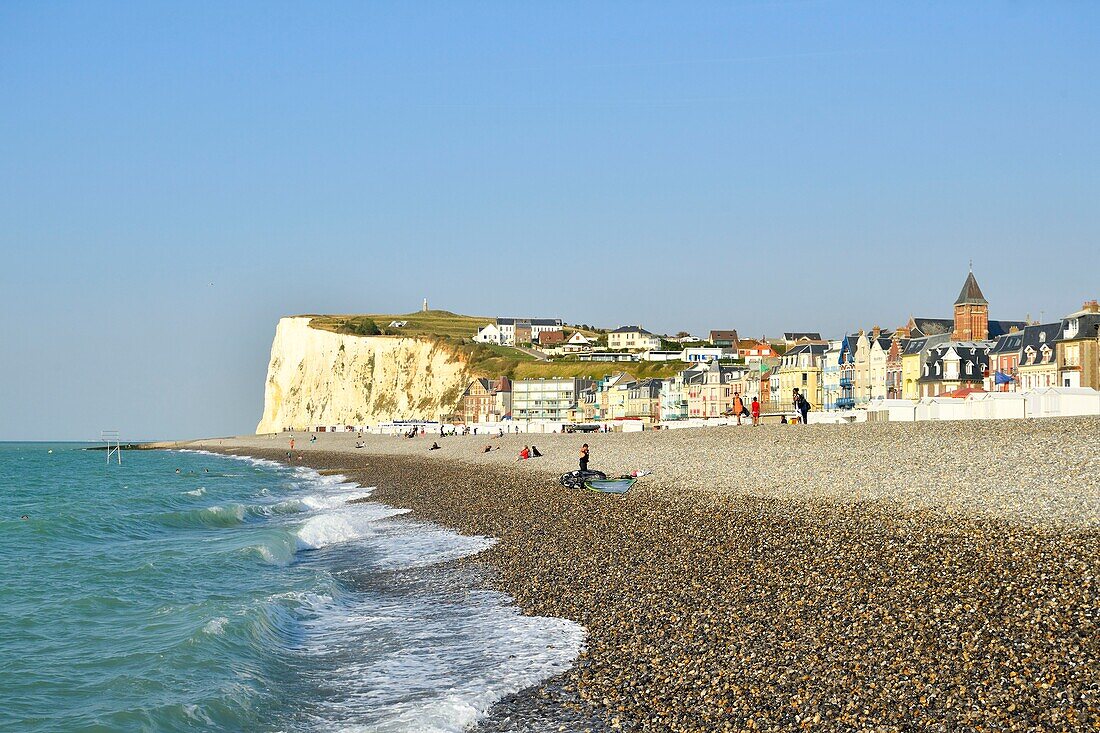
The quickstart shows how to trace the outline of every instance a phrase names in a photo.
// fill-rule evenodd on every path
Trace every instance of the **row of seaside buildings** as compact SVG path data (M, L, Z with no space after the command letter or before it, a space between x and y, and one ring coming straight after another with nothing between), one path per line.
M561 422L637 420L647 423L722 416L731 412L735 394L747 403L757 397L765 414L788 413L793 388L807 395L816 410L851 410L879 400L964 395L973 391L1025 391L1045 387L1100 388L1100 305L1094 300L1054 323L989 320L989 305L971 271L954 305L953 318L910 318L907 324L889 331L875 326L827 341L817 333L786 333L781 343L738 339L735 331L712 331L707 346L686 346L680 350L664 348L671 341L630 325L608 332L606 346L595 346L595 340L578 330L568 335L558 319L500 319L480 330L475 340L506 345L530 344L549 354L574 354L581 360L613 362L680 360L687 363L680 373L665 379L633 379L625 363L604 378L474 379L465 392L457 419L470 424L507 420Z

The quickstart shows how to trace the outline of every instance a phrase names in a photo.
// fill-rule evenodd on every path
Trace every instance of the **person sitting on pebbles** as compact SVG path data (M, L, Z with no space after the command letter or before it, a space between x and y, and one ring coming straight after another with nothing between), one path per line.
M431 451L442 449L441 448L437 442L433 442L432 446L428 449Z
M524 446L524 447L520 452L517 460L525 460L529 459L530 455L530 450L528 446Z

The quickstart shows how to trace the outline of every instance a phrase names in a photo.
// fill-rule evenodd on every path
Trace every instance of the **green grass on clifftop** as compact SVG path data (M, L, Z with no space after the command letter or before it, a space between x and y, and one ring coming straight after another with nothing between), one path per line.
M598 377L624 370L637 378L665 378L680 372L686 366L679 362L598 363L570 360L540 361L528 354L511 347L471 342L472 336L484 325L495 322L495 318L467 316L440 310L404 314L310 315L310 327L335 333L362 336L373 335L433 339L465 357L474 375L492 377L506 376L513 379L565 377ZM579 330L591 337L598 336L596 332L565 325L567 331ZM393 322L406 321L403 327L389 326Z
M378 335L420 337L447 337L455 339L469 339L484 325L494 322L493 318L460 315L440 310L431 310L404 314L321 315L310 315L310 327L337 333L357 335L374 335L361 332L356 326L369 320L378 326ZM408 322L402 327L390 327L391 322Z

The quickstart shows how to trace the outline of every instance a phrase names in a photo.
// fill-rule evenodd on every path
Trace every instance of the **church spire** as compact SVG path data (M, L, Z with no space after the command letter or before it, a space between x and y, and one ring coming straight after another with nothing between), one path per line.
M988 301L984 297L971 269L956 301L955 305L969 304L978 305L988 305Z

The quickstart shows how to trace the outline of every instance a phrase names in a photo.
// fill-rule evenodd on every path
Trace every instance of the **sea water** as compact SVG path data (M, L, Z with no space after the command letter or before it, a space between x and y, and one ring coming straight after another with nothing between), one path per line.
M191 452L125 452L120 466L79 445L0 444L0 731L463 731L501 697L567 669L583 644L583 629L567 620L522 616L505 595L487 590L478 574L445 563L490 547L492 538L464 536L402 516L402 511L365 499L371 492L342 478L266 461Z

